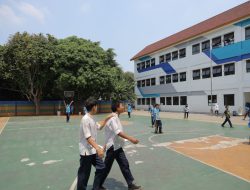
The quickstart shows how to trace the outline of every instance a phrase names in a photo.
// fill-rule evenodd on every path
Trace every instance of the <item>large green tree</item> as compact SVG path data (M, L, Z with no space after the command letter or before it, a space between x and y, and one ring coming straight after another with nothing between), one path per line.
M18 88L21 93L27 97L27 99L34 102L36 109L36 114L39 114L40 101L42 98L44 90L48 82L52 77L53 71L52 73L51 67L53 66L55 58L55 48L57 41L54 37L50 35L36 34L29 34L26 32L22 33L17 33L10 37L7 43L4 47L2 51L2 56L1 69L3 74L3 78L12 81Z

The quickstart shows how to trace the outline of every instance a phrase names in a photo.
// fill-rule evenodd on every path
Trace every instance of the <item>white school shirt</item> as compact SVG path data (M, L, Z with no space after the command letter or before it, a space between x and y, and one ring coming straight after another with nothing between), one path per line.
M124 139L117 135L124 130L121 124L120 120L118 116L118 114L114 113L114 115L111 119L110 118L106 124L105 129L105 136L106 140L105 141L107 151L111 146L114 146L114 150L116 150L124 146L125 142Z
M79 145L79 149L80 155L84 155L83 156L87 155L91 155L96 154L96 149L89 144L87 140L87 138L92 137L96 142L97 134L97 129L101 128L100 127L100 126L88 112L87 114L85 114L81 120L80 126L80 130L79 135L80 133Z

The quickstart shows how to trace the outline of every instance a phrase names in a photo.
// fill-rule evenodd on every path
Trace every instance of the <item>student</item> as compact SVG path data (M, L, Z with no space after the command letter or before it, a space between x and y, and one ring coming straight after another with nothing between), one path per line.
M214 107L215 115L218 116L219 114L219 104L217 102Z
M155 117L154 112L154 108L151 104L149 107L149 111L151 116L151 120L152 128L154 127Z
M66 104L65 100L64 103L65 107L66 111L65 109L66 117L66 122L69 122L70 118L71 106L72 102L73 104L73 99L70 103L71 104Z
M187 118L188 119L189 112L189 108L187 103L184 108L184 119Z
M83 115L87 114L88 112L85 106L83 108Z
M119 102L113 102L111 108L114 115L107 123L106 127L105 128L105 135L106 139L104 148L107 149L105 160L105 174L102 180L101 185L102 186L110 171L112 167L114 160L116 160L125 179L128 185L128 190L132 190L141 189L141 187L134 184L134 178L130 170L129 163L127 159L123 149L124 143L124 139L126 139L133 143L133 144L137 144L139 141L135 138L130 136L123 132L123 128L120 121L119 116L124 110L122 103L118 101Z
M250 115L250 108L246 106L245 109L245 114L243 120L245 120L245 119L248 115L249 113Z
M155 133L158 133L158 129L160 134L161 132L162 134L162 124L159 113L160 111L159 107L161 106L158 104L156 104L154 110L154 114L155 120L154 125L155 123Z
M224 113L222 117L222 119L225 114L225 118L226 117L224 122L223 122L221 126L224 127L225 123L228 122L230 126L230 128L233 128L232 124L230 120L230 113L229 108L226 104Z
M80 159L80 166L78 170L78 175L77 190L86 190L87 188L88 181L91 171L91 165L95 166L96 170L94 180L93 186L93 190L97 190L101 189L100 185L102 177L104 174L104 170L105 166L102 159L104 155L104 151L97 143L97 129L102 129L105 125L107 121L112 117L110 115L101 125L95 121L94 115L97 113L97 102L94 98L90 98L86 100L86 108L88 112L88 113L84 115L81 121L80 126L80 139L79 143Z
M132 107L131 104L128 104L127 110L128 114L128 117L131 118Z

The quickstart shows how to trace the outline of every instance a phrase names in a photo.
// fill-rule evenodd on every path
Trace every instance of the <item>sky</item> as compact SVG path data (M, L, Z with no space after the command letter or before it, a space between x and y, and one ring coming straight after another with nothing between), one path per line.
M134 71L133 61L129 61L132 57L146 46L157 41L176 33L191 26L223 12L247 1L248 0L210 0L206 1L200 0L0 0L0 45L6 44L11 35L17 32L41 33L46 34L48 33L53 35L57 38L65 38L72 35L93 41L99 41L104 49L113 48L117 55L116 60L124 71Z

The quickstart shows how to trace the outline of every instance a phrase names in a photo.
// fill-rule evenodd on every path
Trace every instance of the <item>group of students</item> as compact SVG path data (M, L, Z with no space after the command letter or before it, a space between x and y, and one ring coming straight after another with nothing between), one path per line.
M78 170L77 190L86 190L91 170L92 164L96 169L93 185L93 190L104 190L106 189L103 185L112 167L114 160L116 160L125 179L128 185L128 190L134 190L141 189L141 186L135 185L134 178L131 172L128 161L124 152L123 148L125 139L136 145L139 141L135 138L124 133L122 125L119 116L124 110L124 106L120 101L112 102L111 108L113 112L100 124L96 121L94 116L97 112L97 102L94 98L90 98L86 100L85 106L88 112L83 116L80 125L80 140L79 144L80 158L80 166ZM105 126L105 144L103 147L97 144L97 130L102 130ZM102 159L106 150L106 156L104 162Z

